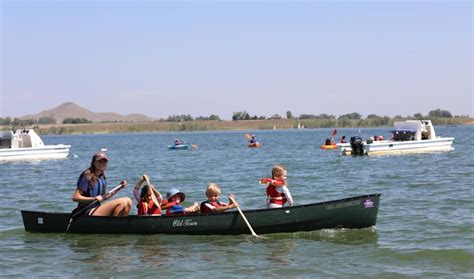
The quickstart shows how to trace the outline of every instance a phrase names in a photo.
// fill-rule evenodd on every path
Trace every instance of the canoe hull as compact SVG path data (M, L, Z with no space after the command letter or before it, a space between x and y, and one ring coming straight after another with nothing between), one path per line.
M191 144L182 144L180 145L168 145L168 149L173 150L190 150L191 148Z
M320 149L326 150L330 150L338 148L337 147L337 145L335 144L331 144L333 145L320 145Z
M261 147L261 144L257 142L255 143L250 143L249 142L248 147L253 148L257 148Z
M364 228L375 226L376 222L380 199L380 194L373 194L320 203L274 209L261 209L244 211L245 215L257 234L305 231L336 228ZM200 235L227 235L248 234L249 230L237 210L223 213L205 214L194 214L174 216L144 216L110 217L83 216L73 221L68 232L88 234L177 234ZM65 232L70 219L70 213L52 213L21 210L25 230L29 232L54 233Z

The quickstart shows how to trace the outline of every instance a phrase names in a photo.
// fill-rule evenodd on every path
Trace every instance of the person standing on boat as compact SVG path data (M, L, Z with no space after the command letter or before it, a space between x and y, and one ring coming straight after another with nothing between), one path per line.
M286 183L287 175L287 171L284 167L280 165L275 165L272 170L272 178L266 178L260 179L260 184L264 184L267 185L266 194L267 192L267 208L281 208L287 201L290 206L294 204L293 200Z
M77 187L72 196L72 200L79 203L77 209L80 209L97 200L97 201L102 202L107 186L105 172L109 160L107 156L104 152L98 152L93 155L90 167L82 172L77 181ZM86 211L85 215L102 216L127 216L132 206L132 202L130 198L126 197L114 199L106 202ZM126 184L126 180L122 182Z
M201 203L200 209L201 213L207 213L222 212L239 206L239 204L232 201L236 198L231 193L229 196L229 202L228 204L218 201L219 197L221 194L221 190L218 184L214 183L210 183L206 190L206 194L207 200Z

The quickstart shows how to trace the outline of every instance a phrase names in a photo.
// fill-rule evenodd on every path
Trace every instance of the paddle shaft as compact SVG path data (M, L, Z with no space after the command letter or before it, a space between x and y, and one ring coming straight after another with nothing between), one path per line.
M247 226L251 232L251 234L255 237L261 237L257 235L250 224L246 217L238 205L237 207L236 207L239 213L245 222ZM230 200L234 203L236 203L234 199L235 198L229 197Z
M66 229L66 233L67 232L71 224L76 217L81 215L86 211L97 206L101 204L102 203L96 200L89 204L78 211L71 215L70 220ZM117 193L119 191L125 187L125 183L122 183L105 194L104 193L102 202L107 200Z
M337 133L337 129L334 129L332 133L331 134L331 144L335 144L335 137Z
M80 215L89 209L96 207L96 206L101 204L102 203L96 200L95 200L80 210L75 213L71 216L71 219L76 217ZM119 191L125 187L125 184L120 184L120 185L109 191L105 194L104 194L102 202L103 202L109 199Z

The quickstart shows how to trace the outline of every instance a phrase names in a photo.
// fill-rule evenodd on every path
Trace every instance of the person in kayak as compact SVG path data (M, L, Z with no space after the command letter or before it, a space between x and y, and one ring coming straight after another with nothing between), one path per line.
M174 144L177 145L182 145L185 143L180 139L175 139L175 140Z
M333 145L334 143L332 139L331 138L327 138L325 142L325 145Z
M235 196L231 194L229 196L229 204L218 201L221 194L221 190L218 184L214 183L210 183L206 189L206 194L207 200L202 202L200 206L200 213L207 213L222 212L239 206L238 202L234 203L232 201L233 198L235 201Z
M346 137L344 134L341 138L340 143L347 143L346 138Z
M172 189L165 195L167 196L167 200L162 206L163 209L166 209L166 215L192 213L199 212L199 205L196 201L192 206L186 208L180 204L185 200L185 194L177 189Z
M99 201L98 206L87 210L85 213L86 215L101 216L127 216L132 206L132 202L130 198L126 197L117 198L106 202L102 204L103 196L106 192L106 188L107 186L105 172L109 160L107 156L104 152L98 152L93 155L90 167L82 172L77 181L77 187L72 196L72 200L79 203L77 208L74 210L79 210L82 208L95 201ZM122 182L126 184L126 180Z
M251 135L251 139L249 141L250 144L256 144L257 142L256 138L255 140L255 135Z
M157 191L153 188L152 190L154 195L155 195L156 199L159 204L157 206L152 199L152 194L150 190L151 187L146 186L142 188L140 195L139 190L141 186L144 181L149 180L148 176L145 173L137 182L137 183L133 190L133 193L136 200L137 201L138 215L161 215L161 204L163 200L162 195Z
M277 165L272 168L272 178L264 178L259 180L260 184L267 185L266 194L267 192L267 208L281 208L287 201L290 206L292 206L294 202L287 186L286 180L288 173L284 167L280 165Z

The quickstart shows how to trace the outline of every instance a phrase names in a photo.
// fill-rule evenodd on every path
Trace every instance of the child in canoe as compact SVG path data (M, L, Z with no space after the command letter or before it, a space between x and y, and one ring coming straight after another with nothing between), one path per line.
M267 192L267 208L281 208L287 201L290 206L294 205L293 204L293 200L286 183L287 175L287 171L282 165L277 165L272 168L272 178L264 178L259 180L260 184L267 185L266 194Z
M138 210L138 215L161 215L161 204L163 200L162 195L150 184L143 187L139 195L139 190L143 182L146 181L149 183L149 178L145 173L137 182L137 183L133 190L133 193L138 204L137 206ZM153 194L156 197L153 200Z
M221 190L218 184L214 183L210 183L206 190L206 194L207 200L201 203L200 208L201 213L207 213L222 212L239 206L239 204L233 202L235 199L234 195L230 194L229 197L229 202L228 204L218 201L221 194Z
M172 189L166 194L167 198L167 201L163 204L162 208L167 210L166 211L166 215L192 213L199 212L199 205L196 201L192 206L186 208L180 204L185 200L185 194L177 189Z

